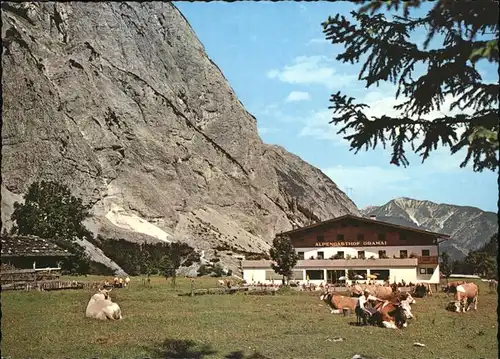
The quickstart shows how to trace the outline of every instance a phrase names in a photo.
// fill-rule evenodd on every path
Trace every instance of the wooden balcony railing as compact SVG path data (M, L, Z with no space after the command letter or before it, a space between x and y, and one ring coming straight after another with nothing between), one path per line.
M419 256L418 259L418 264L424 264L437 265L438 263L438 256Z

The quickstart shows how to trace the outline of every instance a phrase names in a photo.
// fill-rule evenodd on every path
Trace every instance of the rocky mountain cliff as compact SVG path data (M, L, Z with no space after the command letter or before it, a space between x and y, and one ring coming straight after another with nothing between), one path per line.
M181 240L208 254L214 247L221 246L232 251L253 252L266 251L275 233L315 220L321 220L348 213L359 214L355 204L323 173L282 148L263 144L257 133L257 120L247 112L217 66L210 60L187 21L173 4L165 2L120 2L16 3L2 2L3 76L2 181L2 220L8 222L12 205L33 181L48 179L61 181L86 202L92 204L94 217L86 224L93 232L134 241L151 240L162 241Z
M381 206L370 206L361 210L363 215L376 215L378 220L385 221L392 223L420 228L451 235L452 239L440 245L443 250L449 251L451 258L458 259L464 257L471 250L476 250L490 240L491 236L498 232L498 221L496 213L484 211L478 208L466 206L459 206L447 204L439 204L428 201L423 201L407 198L397 198Z

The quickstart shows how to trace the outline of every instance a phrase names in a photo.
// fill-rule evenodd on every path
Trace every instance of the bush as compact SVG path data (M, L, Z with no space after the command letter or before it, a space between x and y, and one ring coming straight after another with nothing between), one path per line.
M205 265L201 265L198 270L197 273L198 276L202 276L207 275L211 273L211 270Z
M213 271L212 276L217 277L221 277L225 274L223 269L221 265L219 264L218 264L214 267Z
M172 262L172 266L176 269L180 266L189 267L194 263L199 261L200 255L195 252L193 248L184 243L141 243L141 244L129 242L123 239L115 240L98 236L95 242L100 249L104 252L104 254L114 261L125 271L131 275L159 274L163 275L165 258L169 258Z
M99 262L91 261L90 263L89 274L94 275L112 276L116 275L114 270Z

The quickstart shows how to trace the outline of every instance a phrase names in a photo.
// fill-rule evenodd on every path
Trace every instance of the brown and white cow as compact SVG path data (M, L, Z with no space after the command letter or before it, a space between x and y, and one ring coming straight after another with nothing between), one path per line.
M412 316L410 305L407 299L399 302L391 302L387 301L379 303L375 306L376 312L373 316L373 321L380 326L390 329L395 329L405 327L407 327L407 320L414 317Z
M396 302L396 303L404 301L411 305L416 303L415 299L413 298L409 292L398 292L400 293L393 294L393 296L386 299L391 302Z
M389 286L383 285L377 285L355 284L349 288L349 292L351 296L355 296L357 297L361 295L365 289L369 290L373 295L381 299L387 299L391 297L394 293L393 289ZM399 287L396 293L400 292Z
M331 309L331 314L340 314L344 308L348 308L354 313L357 305L358 299L353 297L349 297L340 295L335 295L331 293L327 292L323 292L320 297L320 301L321 300L328 304Z
M478 286L474 283L464 283L456 287L455 300L449 303L447 307L448 310L456 312L464 312L469 310L471 305L474 304L474 310L477 310L478 297L479 291Z
M455 293L456 291L456 287L459 285L465 284L466 282L462 280L457 280L459 281L454 281L450 282L444 287L443 291L446 293Z

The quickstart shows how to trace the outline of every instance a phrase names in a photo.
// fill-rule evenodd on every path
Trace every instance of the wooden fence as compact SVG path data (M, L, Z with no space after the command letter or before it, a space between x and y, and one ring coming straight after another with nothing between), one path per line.
M9 270L0 272L0 283L2 287L7 284L13 284L21 282L32 282L48 280L55 280L60 278L60 268L46 268L42 269L23 269Z
M72 280L60 280L60 268L39 268L35 269L21 269L2 271L0 274L0 282L2 290L33 290L44 291L70 289L97 289L104 286L102 282L80 282Z

